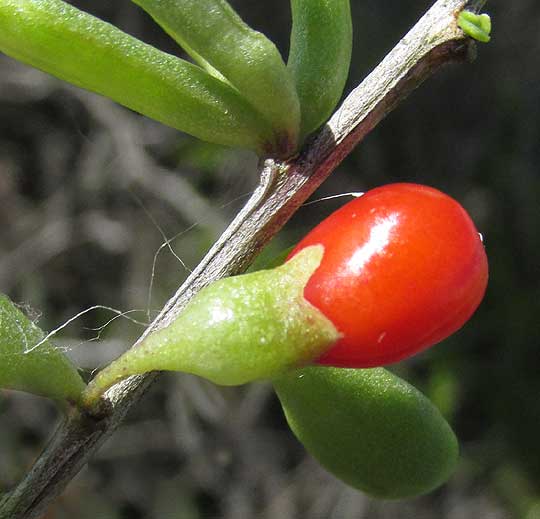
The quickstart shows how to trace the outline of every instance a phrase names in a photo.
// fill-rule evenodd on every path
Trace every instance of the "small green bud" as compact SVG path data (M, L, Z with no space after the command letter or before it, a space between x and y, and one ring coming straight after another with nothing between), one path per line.
M28 392L58 400L68 401L78 403L85 385L73 364L53 345L48 340L40 344L44 337L44 333L17 308L5 295L0 294L0 387Z
M476 14L469 11L465 10L460 12L458 19L458 26L463 30L465 34L478 41L485 43L490 42L491 24L491 20L488 14Z
M105 390L116 382L131 375L158 370L182 371L198 375L219 384L234 385L261 379L270 379L286 371L306 364L318 357L325 349L339 338L338 332L329 320L318 310L305 300L303 293L305 284L319 265L323 255L323 247L319 245L307 248L285 264L272 270L265 270L220 280L200 291L177 318L168 326L151 334L139 345L131 349L97 375L89 386L85 399L90 405Z
M450 427L439 412L424 395L404 381L382 368L367 369L348 369L324 367L309 367L298 371L286 373L273 382L291 429L306 448L323 466L346 483L376 497L388 499L405 498L425 493L445 482L454 469L458 456L458 443Z

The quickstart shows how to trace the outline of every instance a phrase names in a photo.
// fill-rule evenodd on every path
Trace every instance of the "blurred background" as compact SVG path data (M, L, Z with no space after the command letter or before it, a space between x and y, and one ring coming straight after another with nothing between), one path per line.
M151 518L289 519L436 518L467 519L540 518L540 280L540 65L540 4L533 0L487 3L494 27L492 43L479 46L475 64L447 67L422 86L361 143L262 254L269 259L350 198L319 199L401 180L430 184L453 195L469 210L484 236L492 276L485 301L470 323L456 335L434 349L392 368L431 397L452 424L461 442L462 460L450 482L430 495L409 501L380 502L346 487L318 466L289 432L272 388L264 383L225 389L190 376L163 375L104 447L49 511L48 518L136 519ZM53 329L84 309L100 304L124 311L141 324L153 317L245 202L257 182L256 157L247 152L207 145L0 55L0 290L25 306L45 330ZM10 489L26 471L54 430L60 416L49 401L20 393L0 391L0 490ZM355 41L348 93L380 61L432 2L353 0ZM142 332L143 325L98 309L86 314L59 333L57 342L88 374L117 356ZM81 0L70 2L169 52L181 55L181 51L143 12L127 0ZM272 38L286 57L290 27L289 1L236 0L231 2L249 23ZM161 246L166 238L173 238L170 249Z

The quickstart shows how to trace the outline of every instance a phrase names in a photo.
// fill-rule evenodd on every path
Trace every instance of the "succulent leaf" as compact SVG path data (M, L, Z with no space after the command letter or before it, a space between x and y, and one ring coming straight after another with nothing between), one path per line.
M298 98L292 78L277 48L266 36L248 26L225 0L132 0L150 14L156 21L169 34L200 64L218 77L223 78L236 88L270 123L276 134L276 140L283 144L280 153L286 155L292 153L296 148L300 119L300 111Z
M44 339L44 333L15 306L5 295L0 294L0 387L28 392L58 400L65 400L77 403L85 386L77 370L65 355L48 341L38 344Z
M293 22L288 67L295 81L301 107L301 135L305 136L315 130L328 119L340 99L348 76L352 47L352 24L349 0L291 0Z
M220 144L250 148L262 154L276 148L273 131L265 120L237 90L199 67L148 45L107 23L79 10L60 0L0 0L0 51L8 55L78 86L108 97L138 112L204 140Z
M346 483L376 497L390 499L410 497L428 492L446 481L454 469L458 456L458 443L450 427L439 412L424 395L406 382L382 368L364 370L322 367L310 367L287 373L273 382L291 429L306 448L323 466Z

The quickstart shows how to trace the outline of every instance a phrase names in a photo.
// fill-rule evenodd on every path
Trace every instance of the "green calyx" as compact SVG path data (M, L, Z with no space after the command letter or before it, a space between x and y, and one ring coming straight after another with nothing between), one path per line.
M41 343L45 334L17 308L6 296L0 294L0 387L23 391L51 398L60 401L67 401L78 404L85 384L73 364L53 345L47 341Z
M320 263L324 252L322 245L307 248L283 265L274 269L223 279L201 290L175 320L166 327L151 334L139 345L131 349L97 375L89 386L85 399L90 406L104 391L116 382L128 376L158 370L170 370L192 373L208 379L218 384L231 385L241 384L255 380L273 378L286 371L307 364L316 358L339 338L339 334L331 322L303 297L304 286Z
M463 30L465 34L478 41L485 43L489 42L491 38L490 34L491 32L491 20L488 14L478 14L465 10L458 15L458 26Z
M384 369L349 369L322 367L308 367L297 371L286 373L273 382L291 429L306 448L323 466L346 483L376 497L387 499L397 499L415 496L428 492L446 481L454 469L458 458L458 443L450 427L439 412L427 398L412 386Z

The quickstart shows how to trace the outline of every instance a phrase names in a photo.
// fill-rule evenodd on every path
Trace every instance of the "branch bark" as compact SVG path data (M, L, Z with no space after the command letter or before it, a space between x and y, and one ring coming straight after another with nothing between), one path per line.
M258 252L278 231L296 210L330 174L347 154L394 108L413 90L445 63L468 61L474 55L475 44L457 27L456 17L462 9L479 10L486 0L438 0L367 78L349 95L339 109L317 135L308 142L299 156L283 163L269 158L260 165L261 181L251 198L199 265L168 303L143 336L170 323L196 292L217 279L243 272ZM158 374L153 373L141 376L132 377L111 388L104 396L100 410L92 415L73 410L65 419L28 474L0 505L0 519L33 519L41 516L50 502L61 493L71 480L122 421L129 409L138 401Z

